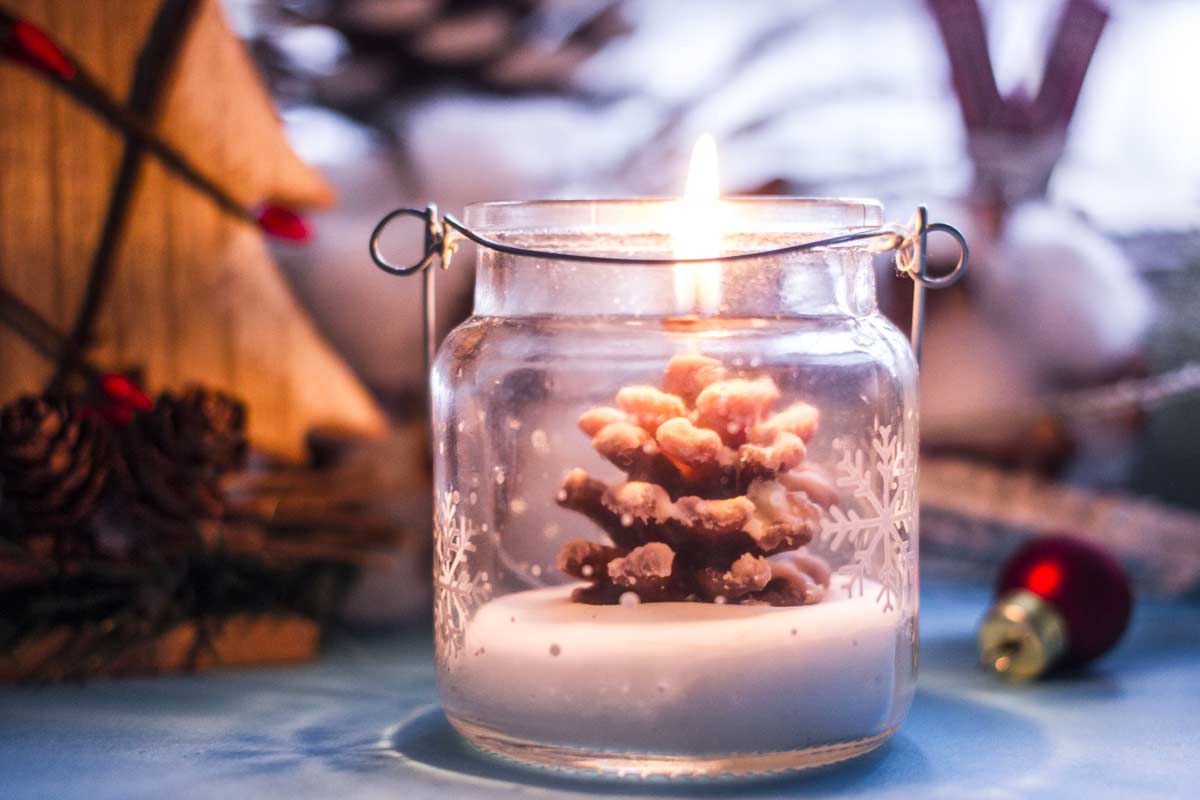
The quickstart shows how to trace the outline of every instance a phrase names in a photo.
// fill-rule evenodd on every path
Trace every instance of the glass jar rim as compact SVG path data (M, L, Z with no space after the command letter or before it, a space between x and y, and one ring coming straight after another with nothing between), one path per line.
M610 234L668 234L678 222L680 210L688 202L676 197L646 197L641 198L569 199L477 202L465 206L465 222L468 227L483 235L581 233ZM866 198L772 196L723 196L716 201L724 231L731 234L839 234L878 228L884 224L882 203Z

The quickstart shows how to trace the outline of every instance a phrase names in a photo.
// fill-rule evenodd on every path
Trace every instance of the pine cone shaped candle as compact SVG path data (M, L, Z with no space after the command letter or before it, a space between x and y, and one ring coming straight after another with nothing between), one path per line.
M560 552L557 563L563 573L592 582L572 595L578 602L614 604L630 593L642 602L696 600L708 602L791 606L819 602L829 585L829 570L813 557L771 562L768 557L797 550L810 542L819 528L821 511L811 497L828 498L834 493L817 471L803 467L806 441L816 433L819 414L815 408L800 401L772 414L780 393L771 378L730 377L721 362L695 353L672 357L660 387L626 386L617 395L618 408L597 406L580 417L579 426L598 453L626 473L629 480L609 486L581 469L571 471L558 494L558 504L593 519L609 535L612 545L585 540L570 541Z
M192 387L180 395L163 393L149 412L137 416L125 432L125 463L140 500L157 513L174 520L211 519L220 517L224 508L218 478L244 463L247 446L245 435L245 410L240 402L220 392Z
M23 396L4 407L0 417L0 500L5 511L15 518L16 528L22 535L29 536L41 533L61 533L84 522L94 514L112 469L113 449L110 431L98 418L85 415L76 401L65 397L53 398Z

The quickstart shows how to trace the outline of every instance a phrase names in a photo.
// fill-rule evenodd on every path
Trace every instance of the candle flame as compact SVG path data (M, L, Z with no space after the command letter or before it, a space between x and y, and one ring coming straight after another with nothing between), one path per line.
M679 215L673 238L674 257L678 259L693 259L719 256L721 251L721 231L719 216L719 184L718 155L715 139L709 134L703 134L693 147L684 196L679 204ZM680 310L698 313L714 313L718 310L720 298L720 273L717 263L701 264L677 264L674 268L675 290L677 306Z
M692 151L684 196L685 201L696 202L715 201L719 196L719 182L718 153L715 139L711 134L705 133L696 142Z

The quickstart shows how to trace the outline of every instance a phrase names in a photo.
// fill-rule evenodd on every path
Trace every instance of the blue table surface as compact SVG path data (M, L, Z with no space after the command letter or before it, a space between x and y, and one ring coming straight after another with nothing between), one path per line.
M939 585L922 587L920 685L912 712L900 732L880 750L857 761L809 774L749 783L688 784L600 782L524 770L477 754L455 736L437 707L429 637L423 632L380 639L342 639L314 665L232 670L201 675L99 682L45 689L0 689L0 798L242 798L265 797L425 798L638 796L673 797L752 797L1007 798L1011 797L1178 798L1200 794L1200 607L1193 604L1142 603L1127 637L1113 653L1082 675L1025 686L1004 686L975 667L974 628L988 597L982 589Z

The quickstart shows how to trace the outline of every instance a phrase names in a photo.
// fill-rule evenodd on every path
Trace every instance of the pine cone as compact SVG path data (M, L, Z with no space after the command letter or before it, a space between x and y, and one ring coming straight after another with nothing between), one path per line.
M85 415L74 399L23 396L4 407L0 414L0 504L14 518L19 530L25 537L40 533L61 533L86 521L94 514L113 467L114 453L110 429L99 419Z
M127 429L124 460L139 499L155 512L175 521L219 518L224 510L219 478L244 464L247 447L245 435L245 409L240 402L225 394L193 387L180 396L165 392L160 396L151 411L138 415Z
M557 497L559 505L587 516L608 533L612 546L582 540L568 543L559 555L558 566L566 574L591 582L573 596L579 602L612 603L629 591L644 601L695 600L718 603L797 605L820 601L828 584L828 570L810 555L773 558L805 547L820 527L820 506L836 500L836 492L818 468L805 464L806 443L816 432L819 414L812 406L799 402L772 414L780 393L771 378L731 378L719 361L696 354L673 357L664 374L663 387L627 386L616 395L619 408L597 407L580 417L580 429L592 439L593 449L625 473L628 480L610 486L579 469L570 471Z

